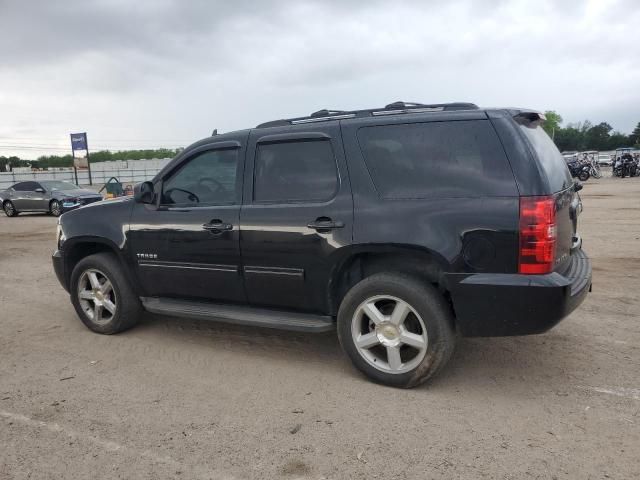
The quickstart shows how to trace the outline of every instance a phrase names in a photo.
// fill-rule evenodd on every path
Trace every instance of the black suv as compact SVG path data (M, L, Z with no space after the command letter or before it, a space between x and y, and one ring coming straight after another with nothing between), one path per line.
M272 121L252 129L212 136L189 146L152 180L136 186L134 198L98 203L61 215L58 231L58 248L53 257L55 271L83 322L93 331L110 335L133 326L143 312L310 332L337 330L339 340L355 366L375 381L399 387L416 386L440 370L451 356L457 336L494 336L536 334L551 328L580 304L591 287L591 267L575 228L582 204L562 156L540 126L543 115L527 109L481 109L470 103L428 105L397 102L383 108L354 111L320 111L306 117Z

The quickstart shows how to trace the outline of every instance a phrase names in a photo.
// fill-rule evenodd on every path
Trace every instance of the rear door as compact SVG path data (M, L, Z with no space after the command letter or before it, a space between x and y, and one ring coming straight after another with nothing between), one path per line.
M353 203L342 144L339 124L334 122L320 125L291 127L274 133L274 129L256 129L251 132L249 143L243 207L241 213L241 246L244 268L245 285L249 302L254 305L288 308L322 313L327 311L328 301L327 285L339 250L352 242Z
M35 189L38 184L32 181L28 181L26 182L22 182L14 185L11 200L14 206L18 210L32 210L32 193Z

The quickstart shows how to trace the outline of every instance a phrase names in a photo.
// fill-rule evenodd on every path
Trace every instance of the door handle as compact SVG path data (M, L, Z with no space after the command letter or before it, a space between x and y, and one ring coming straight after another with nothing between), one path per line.
M203 224L202 228L213 233L220 233L225 231L229 231L233 230L233 225L229 223L223 222L219 220L214 220L209 223Z
M331 230L340 228L344 228L344 222L340 221L334 221L329 218L325 217L320 217L314 221L307 224L307 228L314 229L319 232L326 232Z

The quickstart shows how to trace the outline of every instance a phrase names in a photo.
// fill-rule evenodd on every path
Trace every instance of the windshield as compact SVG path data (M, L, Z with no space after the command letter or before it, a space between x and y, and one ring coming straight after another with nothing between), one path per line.
M41 185L48 190L72 190L79 189L79 187L69 182L61 181L40 181Z
M554 143L541 126L534 126L531 124L519 124L521 130L525 135L533 147L548 181L552 193L561 191L572 185L572 178L567 168L565 160Z

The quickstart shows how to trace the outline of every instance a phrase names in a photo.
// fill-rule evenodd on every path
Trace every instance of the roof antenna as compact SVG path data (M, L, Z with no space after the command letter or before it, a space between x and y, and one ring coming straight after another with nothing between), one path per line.
M214 129L211 136L215 136L219 134L218 133L217 129Z

